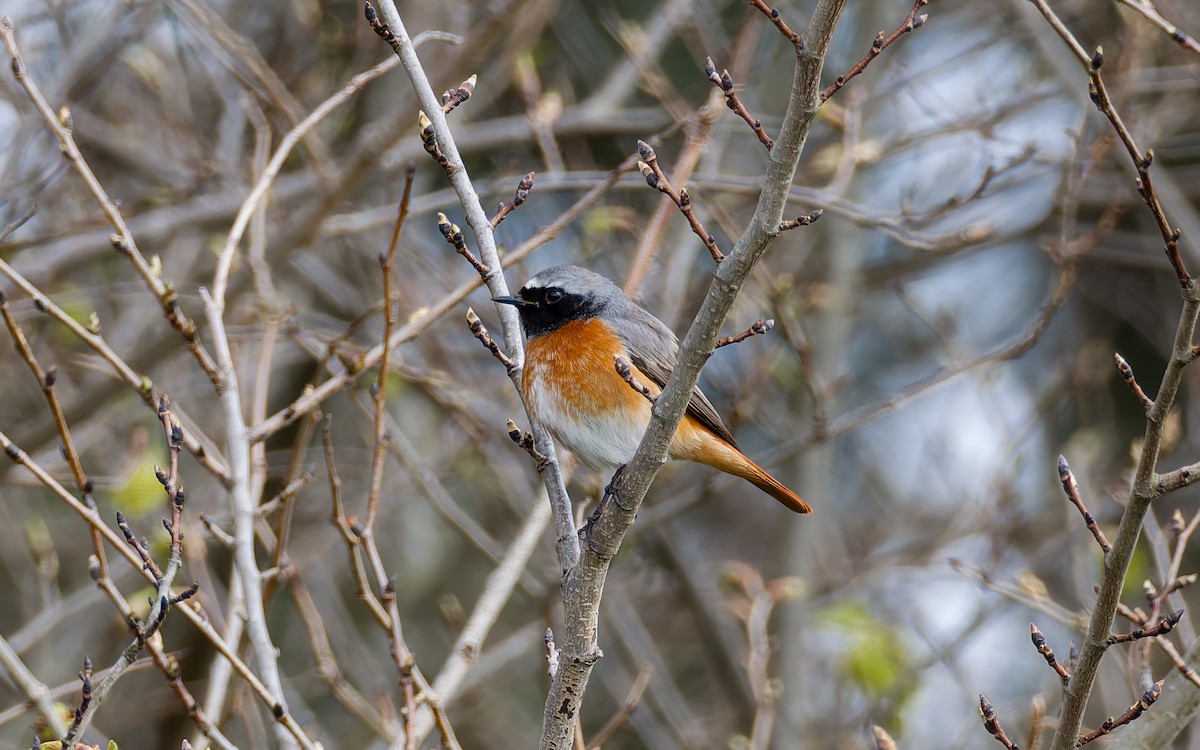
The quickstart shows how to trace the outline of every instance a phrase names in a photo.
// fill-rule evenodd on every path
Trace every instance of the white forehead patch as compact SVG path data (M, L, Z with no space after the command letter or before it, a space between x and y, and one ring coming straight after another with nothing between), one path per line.
M554 287L561 287L565 286L568 280L565 275L553 269L547 269L536 274L526 282L525 288L532 289L538 289Z

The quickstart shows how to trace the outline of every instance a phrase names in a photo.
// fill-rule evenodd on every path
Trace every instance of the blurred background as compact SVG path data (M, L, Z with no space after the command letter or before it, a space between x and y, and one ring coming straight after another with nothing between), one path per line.
M1028 642L1032 620L1062 657L1080 637L1102 558L1056 478L1060 453L1070 462L1092 514L1112 533L1145 418L1111 361L1121 351L1153 398L1179 315L1178 286L1123 150L1088 99L1086 75L1030 3L933 3L926 25L896 42L823 107L800 163L788 215L825 210L817 224L782 234L742 295L727 333L772 317L773 332L718 351L705 372L706 390L747 452L815 506L812 517L791 516L751 486L696 465L671 465L659 476L607 582L597 665L581 718L588 738L624 706L633 709L603 748L871 748L871 723L885 727L902 747L994 747L978 720L978 693L988 694L1013 739L1024 740L1035 695L1055 714L1060 684ZM739 0L400 2L408 32L444 31L460 39L425 38L418 51L437 92L478 73L476 93L449 118L485 207L509 200L522 174L538 172L530 199L497 229L506 251L575 210L564 229L507 272L511 288L552 263L574 262L610 276L682 335L708 286L713 263L679 212L632 171L582 206L576 203L647 140L724 250L731 248L753 208L768 153L703 75L705 56L729 71L747 108L776 134L792 73L791 47L751 5ZM218 0L11 0L0 7L13 20L27 70L54 108L68 106L81 151L206 337L199 287L207 287L236 212L283 136L355 75L390 57L354 2L241 3ZM412 87L395 68L332 113L286 159L233 267L226 317L251 425L283 408L383 337L381 270L408 163L416 164L412 209L395 259L399 321L411 320L476 275L437 232L436 211L466 227L444 174L420 148ZM469 303L498 337L499 321L485 291L476 291L395 352L386 390L392 440L376 537L395 584L405 635L426 675L437 674L495 565L539 497L535 467L505 434L505 419L526 420L513 385L463 322ZM212 387L129 263L108 241L112 228L9 72L0 77L0 227L29 219L0 243L0 257L81 323L95 313L112 348L173 398L184 423L222 443L223 423ZM292 712L325 747L383 747L400 698L385 636L355 594L348 553L334 526L317 422L305 418L267 440L265 501L311 465L315 478L295 496L287 558L293 578L273 594L267 610ZM75 706L83 656L107 667L129 641L125 624L88 577L86 526L26 471L0 464L0 630L39 678ZM1142 148L1154 148L1154 178L1189 265L1200 268L1200 59L1123 4L1064 0L1053 5L1087 49L1103 44L1108 88ZM162 492L151 467L167 460L157 418L98 355L39 309L8 277L0 285L43 366L58 365L57 390L105 519L120 509L163 555ZM463 748L532 747L538 735L547 683L542 635L561 618L552 529L548 529L460 691L444 698ZM175 747L198 733L156 669L147 666L119 682L88 738L133 747ZM185 571L214 624L224 624L232 555L200 520L232 529L226 491L186 452ZM6 341L0 356L0 430L72 487L39 385ZM347 513L364 514L372 449L371 374L326 402ZM912 9L900 0L863 0L847 7L825 68L831 83ZM1144 606L1142 581L1161 582L1174 546L1163 529L1176 508L1195 514L1195 489L1157 501L1128 581L1127 604ZM1086 723L1123 712L1143 692L1141 649L1109 653ZM216 654L182 618L168 618L162 634L193 694L202 697ZM269 718L243 688L221 715L226 734L242 747L270 747ZM1170 425L1163 470L1195 461L1193 367ZM34 716L13 684L0 676L0 744L29 746ZM300 585L316 605L345 685L317 660L313 618L296 601ZM1200 35L1200 5L1162 0L1160 13ZM131 602L146 600L137 572L115 561L112 576ZM609 479L579 468L570 487L579 505ZM792 27L805 28L812 2L779 6ZM1189 611L1175 636L1182 652L1197 632ZM1156 680L1172 666L1155 650L1149 667ZM366 705L348 708L345 683ZM1200 748L1195 730L1175 746Z

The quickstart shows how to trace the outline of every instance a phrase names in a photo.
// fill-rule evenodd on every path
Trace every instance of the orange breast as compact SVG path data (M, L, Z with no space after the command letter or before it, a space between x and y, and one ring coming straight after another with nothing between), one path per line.
M522 378L522 387L526 397L530 396L534 378L540 380L542 387L554 392L564 401L581 409L608 412L633 408L638 411L649 402L630 388L616 372L613 357L620 354L628 361L630 357L623 342L608 325L597 319L568 322L553 332L537 337L528 343L525 368ZM641 381L657 394L658 387L642 375Z
M630 460L649 420L650 403L633 389L615 372L614 355L630 358L623 341L604 323L596 319L570 322L550 333L529 341L522 379L522 391L533 415L582 460L598 468L618 466ZM659 392L657 386L634 368L635 374L653 393Z

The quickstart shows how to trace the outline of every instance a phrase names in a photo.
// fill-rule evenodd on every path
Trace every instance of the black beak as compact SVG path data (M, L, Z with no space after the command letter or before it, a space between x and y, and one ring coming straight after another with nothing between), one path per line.
M504 296L492 298L495 303L507 304L519 307L532 305L534 303L519 296Z

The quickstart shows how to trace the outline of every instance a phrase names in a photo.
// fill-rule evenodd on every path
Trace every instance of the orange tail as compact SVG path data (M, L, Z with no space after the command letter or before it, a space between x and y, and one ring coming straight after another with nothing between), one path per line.
M746 457L744 471L726 471L749 481L794 512L802 514L812 513L812 508L801 498Z
M801 498L735 448L706 430L697 429L691 434L696 442L685 441L678 445L679 451L672 450L674 457L682 458L711 466L727 473L747 480L774 498L793 512L807 514L812 512L812 508Z

